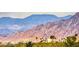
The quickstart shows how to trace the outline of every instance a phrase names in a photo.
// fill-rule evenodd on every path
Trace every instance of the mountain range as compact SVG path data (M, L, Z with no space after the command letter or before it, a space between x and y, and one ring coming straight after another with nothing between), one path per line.
M32 28L32 27L42 24L46 24L48 22L52 22L57 21L61 19L67 19L71 17L73 15L69 15L64 17L58 17L54 15L46 14L34 14L27 17L23 18L18 18L4 17L0 18L0 35L4 35L2 36L7 35L14 33L18 31L25 31Z
M7 35L2 35L1 33L0 37L0 41L24 41L22 40L26 41L30 41L29 40L36 42L39 42L40 40L40 38L45 38L45 39L51 36L51 35L56 37L56 41L60 41L64 38L68 36L74 35L75 34L79 34L79 12L78 12L74 15L70 15L63 17L58 17L54 15L43 14L41 15L32 15L28 17L21 19L17 18L13 18L7 17L0 18L0 26L1 24L0 29L0 34L3 30L5 34L6 32L7 34L10 33L10 34L6 36ZM38 37L38 39L35 38ZM5 23L5 27L4 25ZM7 29L9 30L6 30Z

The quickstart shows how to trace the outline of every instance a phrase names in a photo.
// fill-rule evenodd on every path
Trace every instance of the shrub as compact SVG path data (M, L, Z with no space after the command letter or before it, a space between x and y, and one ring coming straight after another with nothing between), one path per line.
M27 43L26 42L27 47L32 47L32 45L33 45L31 41Z
M76 40L76 36L70 36L66 38L64 43L66 47L75 47L79 45L77 41L76 43L77 38Z

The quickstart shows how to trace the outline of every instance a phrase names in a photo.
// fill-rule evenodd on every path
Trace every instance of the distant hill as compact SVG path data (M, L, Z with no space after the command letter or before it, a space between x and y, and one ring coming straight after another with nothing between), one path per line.
M60 20L62 18L63 19L67 19L71 17L71 15L63 17L58 17L54 15L46 14L34 14L25 18L19 19L21 18L17 18L5 17L0 18L0 34L2 34L2 36L7 35L14 33L18 31L18 32L21 31L25 31L32 28L33 27L34 27L41 24L46 24L48 22L52 22Z

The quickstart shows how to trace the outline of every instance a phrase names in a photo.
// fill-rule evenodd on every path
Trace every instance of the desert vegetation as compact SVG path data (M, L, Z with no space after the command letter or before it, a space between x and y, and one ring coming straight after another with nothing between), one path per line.
M59 41L61 42L55 42L52 40L51 42L47 42L43 41L45 42L42 41L38 43L34 43L30 41L25 43L21 42L15 43L17 44L11 44L13 43L9 42L5 44L4 45L1 41L0 43L0 47L79 47L79 42L76 37L77 37L77 34L73 35L75 36L69 36L63 39L65 40L63 42ZM56 39L56 37L54 36L50 36L51 39ZM36 38L37 40L37 37Z

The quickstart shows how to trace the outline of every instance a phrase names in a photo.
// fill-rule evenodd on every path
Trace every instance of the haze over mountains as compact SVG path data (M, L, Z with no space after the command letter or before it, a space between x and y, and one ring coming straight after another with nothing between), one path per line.
M0 41L14 41L27 40L31 40L37 42L38 41L39 43L40 39L39 38L43 38L47 38L52 35L55 36L57 41L58 41L68 36L76 34L79 34L79 12L74 15L73 16L71 15L63 17L58 17L54 15L42 14L43 15L36 14L38 15L32 15L26 18L21 19L17 18L4 17L0 18L0 33L1 33L0 37ZM37 36L38 38L37 40L35 39ZM10 34L8 35L6 37L6 34Z
M25 18L18 18L4 17L0 18L0 34L3 35L8 35L14 33L18 31L25 31L32 28L32 27L42 24L46 24L48 22L52 22L60 20L62 18L63 19L67 19L71 17L71 15L70 15L63 17L58 17L54 15L46 14L34 14L30 16Z

